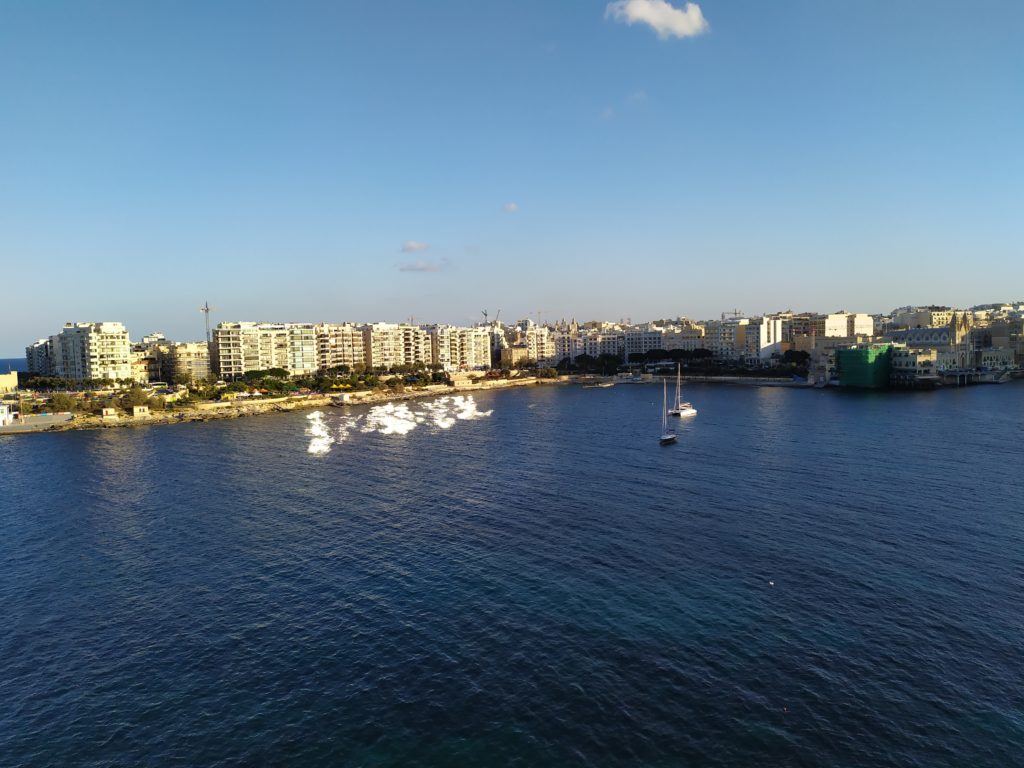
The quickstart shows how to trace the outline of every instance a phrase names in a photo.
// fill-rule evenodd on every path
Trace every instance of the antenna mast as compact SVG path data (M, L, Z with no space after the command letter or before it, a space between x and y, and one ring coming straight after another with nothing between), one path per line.
M207 301L199 309L205 316L205 322L206 338L207 344L211 344L210 319L210 313L212 310Z

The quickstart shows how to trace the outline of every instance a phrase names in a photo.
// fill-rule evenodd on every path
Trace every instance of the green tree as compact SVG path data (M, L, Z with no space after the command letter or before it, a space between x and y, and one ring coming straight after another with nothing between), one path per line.
M72 411L76 411L80 409L81 400L69 394L63 393L54 393L50 399L50 406L52 410L57 412Z
M576 357L575 364L578 370L585 372L591 372L597 369L597 359L591 355L585 354L581 354Z
M128 408L141 405L148 405L149 395L141 387L135 386L128 390L121 398L121 403L123 407Z
M810 358L810 354L805 351L799 351L790 349L785 352L782 357L783 362L786 363L799 366L805 366L808 362Z

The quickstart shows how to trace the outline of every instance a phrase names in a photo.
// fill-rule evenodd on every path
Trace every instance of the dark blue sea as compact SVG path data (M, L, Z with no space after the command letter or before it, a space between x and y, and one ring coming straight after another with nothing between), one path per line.
M542 387L385 408L280 414L231 421L0 438L0 766L894 766L1024 766L1024 382L930 393L878 394L694 385L687 393L701 413L681 427L677 446L658 447L661 388L633 385L604 389Z
M10 359L0 358L0 373L6 373L10 371L27 371L27 363L25 358L18 358Z

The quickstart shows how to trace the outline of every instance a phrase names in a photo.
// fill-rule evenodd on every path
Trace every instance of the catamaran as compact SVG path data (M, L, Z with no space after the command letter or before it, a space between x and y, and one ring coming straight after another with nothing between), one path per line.
M660 445L667 445L677 442L677 436L674 430L670 430L668 426L667 393L667 384L663 379L663 397L662 420L661 435L659 439Z
M677 363L677 377L674 408L668 410L668 415L676 417L686 417L695 416L697 411L690 402L686 402L682 401L681 378L681 368Z

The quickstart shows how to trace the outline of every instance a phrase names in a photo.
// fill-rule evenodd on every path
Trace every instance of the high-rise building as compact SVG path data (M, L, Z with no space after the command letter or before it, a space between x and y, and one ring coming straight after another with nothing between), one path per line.
M291 375L311 374L317 370L317 347L313 323L296 323L222 322L212 331L211 360L215 370L221 377L236 378L249 371L277 368L284 369Z
M460 327L444 325L425 326L431 345L431 360L433 364L440 365L444 371L475 370L482 370L490 367L491 359L491 333L486 327Z
M744 357L765 360L769 359L775 354L781 354L782 348L782 331L783 319L774 317L767 316L751 319L745 328L744 339Z
M43 338L26 347L26 354L27 372L34 375L45 376L53 376L53 344L50 338Z
M322 323L315 327L318 367L322 370L346 366L351 370L366 365L364 335L363 326L348 323L342 324Z
M705 329L704 348L712 352L715 358L726 360L735 360L741 358L746 352L746 329L750 322L748 318L732 317L720 320L706 322Z
M26 349L26 357L30 372L51 375L74 380L107 379L114 381L129 381L133 378L131 348L127 329L119 322L100 322L96 323L66 323L61 332L44 340L40 340Z
M427 332L418 326L386 323L374 323L364 327L364 352L368 367L390 369L399 365L429 364L432 358L430 340Z

